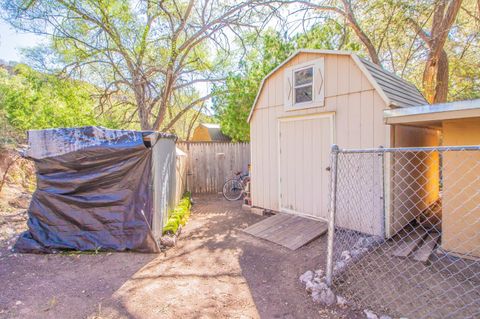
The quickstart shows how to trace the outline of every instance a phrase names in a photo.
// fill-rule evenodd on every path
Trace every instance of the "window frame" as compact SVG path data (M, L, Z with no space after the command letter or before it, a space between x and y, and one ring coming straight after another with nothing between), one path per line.
M308 107L308 105L314 103L315 99L314 95L315 89L315 71L314 64L310 63L306 64L308 65L302 65L296 68L292 69L292 105L291 109L299 109ZM307 69L311 69L312 71L312 79L310 83L298 85L298 87L295 83L295 77L296 73ZM296 102L296 89L299 88L306 87L308 86L312 87L311 88L312 95L310 101L298 102Z

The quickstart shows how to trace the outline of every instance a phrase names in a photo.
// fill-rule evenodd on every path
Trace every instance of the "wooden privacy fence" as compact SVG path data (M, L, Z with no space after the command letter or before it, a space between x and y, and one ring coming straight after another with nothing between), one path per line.
M187 189L193 193L216 193L221 192L224 182L235 175L233 174L238 171L246 172L250 161L250 143L209 142L178 142L176 146L187 154Z

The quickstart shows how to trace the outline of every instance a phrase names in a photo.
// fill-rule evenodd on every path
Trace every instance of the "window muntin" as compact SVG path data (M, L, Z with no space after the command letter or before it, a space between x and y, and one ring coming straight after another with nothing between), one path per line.
M299 70L294 71L294 103L297 104L309 102L313 102L313 67L304 68Z

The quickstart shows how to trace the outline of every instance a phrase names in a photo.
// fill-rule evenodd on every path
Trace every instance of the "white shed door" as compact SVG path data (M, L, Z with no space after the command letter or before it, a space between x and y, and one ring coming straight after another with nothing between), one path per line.
M287 212L308 215L327 219L329 193L329 178L330 174L327 169L330 164L330 150L333 143L333 114L316 116L291 118L279 119L279 154L280 210Z

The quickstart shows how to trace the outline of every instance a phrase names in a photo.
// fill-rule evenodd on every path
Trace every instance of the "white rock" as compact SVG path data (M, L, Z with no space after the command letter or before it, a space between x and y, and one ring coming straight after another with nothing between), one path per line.
M336 271L343 269L346 265L347 264L343 261L338 261L340 262L336 262L334 268L335 272Z
M328 288L328 286L324 283L318 283L313 281L309 281L308 283L307 281L306 288L307 292L314 294L312 293L315 291L320 291Z
M314 273L311 271L309 270L307 271L299 277L300 282L304 284L305 284L313 279Z
M312 294L312 299L315 303L319 303L320 301L320 293L322 292L318 291L313 291Z
M318 284L319 289L323 290L324 289L328 289L328 285L326 283L322 282Z
M361 252L357 249L353 249L351 252L351 256L354 257L358 256L360 253Z
M341 307L345 307L347 304L347 300L343 297L339 295L336 296L337 301L337 305Z
M172 236L167 235L160 237L160 241L161 245L165 246L166 247L174 247L176 244L176 236Z
M378 318L380 319L391 319L393 318L387 315L383 315Z
M319 302L327 306L329 306L333 305L336 301L335 295L332 291L332 290L328 288L323 290L320 293Z
M320 278L324 276L324 271L321 269L319 269L315 271L315 277L319 277Z
M18 301L20 300L16 301L15 305L19 306L20 305L22 304L22 301Z
M313 290L313 288L315 284L313 281L308 281L306 284L305 288L307 292L311 293Z
M366 316L367 319L378 319L378 317L375 313L370 310L365 309L364 312Z
M341 258L345 260L345 261L349 261L347 260L351 259L351 255L349 251L343 251L341 255Z
M346 250L344 251L342 251L341 256L341 258L345 259L345 258L350 256L350 251Z
M383 241L381 237L379 236L371 236L364 238L363 245L363 247L369 247L377 243L381 243Z
M360 237L360 239L359 237L354 245L354 248L360 248L364 246L364 237Z

